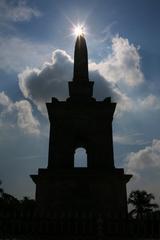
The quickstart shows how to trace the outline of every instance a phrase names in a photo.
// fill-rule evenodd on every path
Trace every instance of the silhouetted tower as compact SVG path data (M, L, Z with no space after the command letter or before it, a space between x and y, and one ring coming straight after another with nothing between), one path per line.
M69 84L69 98L65 101L59 101L53 97L51 103L47 103L47 107L50 123L49 156L47 169L39 169L38 175L31 176L36 185L36 200L41 208L65 209L80 210L91 209L101 211L105 214L117 214L126 215L127 211L126 188L126 184L132 175L125 175L124 170L115 168L113 154L112 123L113 115L115 110L116 104L111 102L110 96L102 101L97 101L92 97L93 93L93 86L94 82L89 81L88 68L88 58L86 42L83 35L77 37L75 48L74 61L74 70L73 79ZM74 166L74 156L77 148L84 148L87 155L87 166L77 167Z

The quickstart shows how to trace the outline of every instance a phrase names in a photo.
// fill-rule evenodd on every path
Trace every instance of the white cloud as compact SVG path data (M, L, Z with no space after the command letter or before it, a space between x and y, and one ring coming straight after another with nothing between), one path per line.
M160 99L156 96L152 94L150 96L149 94L146 98L142 99L138 99L138 107L139 105L142 109L146 110L147 109L152 109L150 110L155 109L157 110L160 109Z
M143 112L143 113L148 111L149 112L153 111L158 110L160 109L160 101L159 97L155 96L156 95L151 94L143 98L137 97L136 99L130 98L125 95L121 94L122 97L121 100L119 108L119 112L122 113L124 111L133 112L138 113Z
M33 134L35 135L39 134L39 122L33 115L32 111L32 107L30 103L26 100L16 101L18 102L12 102L7 95L3 92L1 92L0 95L0 128L17 128L21 129L24 133Z
M117 105L116 112L117 116L121 116L123 112L127 112L125 111L129 112L133 111L133 108L134 104L131 98L124 93L123 93L117 88L114 89L117 94L119 97L116 99L114 100L116 100L118 104Z
M160 168L160 140L154 139L151 146L147 146L143 149L139 150L138 152L134 152L130 153L128 157L127 158L127 168L129 172L133 171L133 172L141 170L152 167L157 168L157 167Z
M26 1L22 0L17 1L13 1L1 0L0 3L0 17L1 23L8 22L17 22L28 21L33 17L37 17L41 16L41 12L38 10L39 9L33 8L27 5Z
M122 113L125 112L133 112L139 114L139 113L150 112L155 111L160 109L160 101L159 97L155 96L156 95L151 94L143 98L138 97L134 99L119 91L121 90L117 89L115 90L120 97L119 98L117 109L117 114L118 116L122 116Z
M19 74L19 85L24 97L33 101L41 112L45 113L45 102L50 101L52 97L56 97L61 100L66 98L68 95L68 91L67 82L72 80L73 65L73 61L71 58L65 51L59 50L54 51L51 62L44 62L48 55L46 55L47 50L47 46L32 43L28 41L17 38L5 39L0 38L0 49L2 58L0 60L0 68L4 70L20 71L30 63L31 65ZM137 111L152 109L159 109L159 98L153 95L150 95L145 98L141 99L135 96L135 99L128 96L119 89L116 84L117 82L121 81L130 86L138 85L144 81L143 75L140 68L140 57L137 49L125 39L119 37L115 37L113 43L112 48L112 52L108 58L99 64L93 63L90 64L90 80L95 81L94 92L94 96L97 98L102 98L112 96L113 100L118 102L119 112L129 111L139 112ZM10 127L10 129L19 129L23 132L36 135L39 133L39 122L33 115L31 104L27 100L23 100L16 102L11 101L3 91L0 95L0 127ZM154 159L158 160L159 150L159 140L154 140L153 144L139 151L139 152L130 154L127 159L127 167L128 171L133 172L138 175L140 175L144 169L143 175L145 176L146 182L143 186L147 185L152 175L145 174L145 170L149 171L150 168L159 170L159 164L156 166L153 159L152 153L154 150ZM140 145L145 143L142 140L129 136L116 135L113 140L118 143L131 145L136 144ZM41 68L36 66L41 64L44 63ZM149 163L145 160L148 159ZM33 67L35 63L35 69Z
M47 160L48 139L48 130L45 126L45 132L47 137L42 133L44 130L43 126L39 124L38 120L33 116L33 112L31 104L27 100L23 100L14 102L3 92L0 92L0 143L1 155L0 168L0 179L2 180L5 191L17 197L21 198L26 195L30 196L34 199L34 191L35 193L34 185L29 176L31 174L36 172L39 167L45 167Z
M112 51L110 55L105 59L99 63L93 65L94 68L99 70L102 75L109 81L112 82L117 83L121 81L130 86L134 86L138 85L144 81L144 77L140 66L140 56L138 50L134 45L129 43L128 39L123 38L118 36L117 36L112 39Z
M155 196L159 198L159 192L160 172L160 140L158 139L154 139L151 144L151 145L145 147L136 152L133 152L129 154L126 160L126 168L127 172L133 174L133 178L132 179L128 185L129 190L140 189L144 189L150 192L154 193Z
M61 100L66 98L68 96L67 81L70 81L72 78L72 61L70 56L64 51L60 50L57 50L53 52L51 63L47 62L43 64L42 68L36 68L32 69L28 68L20 74L18 75L20 88L25 97L31 99L37 106L40 111L45 112L45 105L44 107L45 102L50 101L53 96L57 97Z
M14 37L0 37L0 53L1 51L0 58L0 70L2 70L6 72L10 72L14 71L15 72L19 72L23 70L28 66L30 67L37 66L42 65L40 64L44 63L45 59L49 58L51 50L53 49L53 47L48 45L35 43L28 40L24 40L20 38Z
M62 101L68 97L68 88L67 83L72 80L73 65L73 61L69 55L65 51L57 50L53 52L52 58L50 63L48 62L44 63L41 68L28 68L24 71L18 75L20 88L25 97L33 101L37 106L40 111L44 113L45 109L44 103L50 100L53 96L58 98ZM94 96L99 99L102 99L109 96L113 97L113 101L117 101L120 102L119 107L120 110L124 111L129 108L132 108L130 99L123 93L113 84L109 82L100 74L98 70L95 70L91 65L90 70L90 79L95 82L94 91Z
M142 99L137 97L136 98L130 97L125 93L117 86L116 82L122 81L131 86L138 85L144 81L143 74L140 68L140 57L137 48L133 44L129 44L128 40L117 36L113 39L112 52L106 60L97 64L93 62L89 63L90 75L90 80L95 81L94 90L94 96L98 99L102 99L111 95L113 101L119 102L116 109L116 113L119 117L125 111L131 112L146 111L158 108L160 100L155 96L150 94L150 95ZM73 68L73 61L70 56L65 51L59 50L55 50L52 55L52 58L50 62L45 62L42 67L36 68L27 68L18 75L20 89L25 97L33 101L41 112L45 113L46 109L44 103L50 101L52 97L56 97L62 100L66 99L68 96L68 89L67 82L72 80Z
M1 92L0 95L0 104L1 108L4 107L9 108L7 107L11 105L11 102L8 96L3 92Z
M20 128L25 130L26 131L31 134L38 134L39 132L39 125L40 125L37 119L33 116L32 112L32 108L29 102L25 100L22 100L18 102L15 102L15 108L17 111L17 124Z

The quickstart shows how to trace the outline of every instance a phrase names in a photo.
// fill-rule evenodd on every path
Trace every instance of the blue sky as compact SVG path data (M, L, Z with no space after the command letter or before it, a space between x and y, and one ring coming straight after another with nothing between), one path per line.
M159 79L160 73L160 49L159 45L160 41L159 25L160 21L160 0L127 0L67 1L61 0L57 1L41 0L28 1L16 0L0 0L0 7L0 125L0 178L6 191L20 198L26 195L34 198L35 187L30 178L29 175L37 172L38 167L47 167L49 123L46 113L45 102L50 100L53 95L61 99L67 98L67 81L72 80L73 56L75 37L72 33L73 24L85 24L89 59L90 79L95 81L95 87L94 96L100 99L110 96L118 103L113 125L115 161L116 166L124 167L126 172L133 173L134 177L128 185L128 192L133 189L141 188L154 193L159 202L160 162L160 130L159 126L160 118L160 99L159 95L160 87Z

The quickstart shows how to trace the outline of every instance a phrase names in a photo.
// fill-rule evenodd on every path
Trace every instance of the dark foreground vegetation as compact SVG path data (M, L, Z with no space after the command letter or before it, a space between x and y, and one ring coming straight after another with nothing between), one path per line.
M4 192L2 188L0 188L0 239L14 238L18 239L27 238L27 240L35 238L40 238L44 239L52 237L57 240L58 239L96 239L119 238L135 239L140 238L154 239L160 238L160 212L156 203L154 203L154 198L153 194L137 190L131 192L128 199L128 203L132 206L127 218L123 216L112 216L104 217L103 213L88 210L83 212L61 211L43 211L38 209L34 200L24 197L21 201L11 195Z

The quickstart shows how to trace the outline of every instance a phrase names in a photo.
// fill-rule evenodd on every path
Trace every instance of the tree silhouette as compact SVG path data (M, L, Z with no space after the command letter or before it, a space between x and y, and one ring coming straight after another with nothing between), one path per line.
M154 203L152 203L152 200L156 199L152 193L147 193L146 191L142 190L143 191L137 190L136 191L132 191L129 196L128 200L128 204L131 204L133 206L133 210L131 210L130 215L137 218L141 218L148 213L153 211L156 208L158 208L158 204Z
M3 192L3 190L0 186L0 195L2 198ZM1 187L2 182L0 179L0 185Z
M35 210L36 206L36 204L35 200L29 198L25 196L22 200L19 200L15 197L8 193L4 192L3 188L0 187L0 205L0 209L11 211L14 210L18 211L19 210L23 210L23 212L27 212L29 210L31 211ZM0 179L0 185L1 187L2 182Z
M32 199L29 199L29 198L25 196L23 199L23 200L20 201L21 208L25 211L30 210L35 210L36 206L36 201Z
M11 205L18 205L19 203L18 199L11 195L7 193L3 193L3 194L2 198L6 204Z

